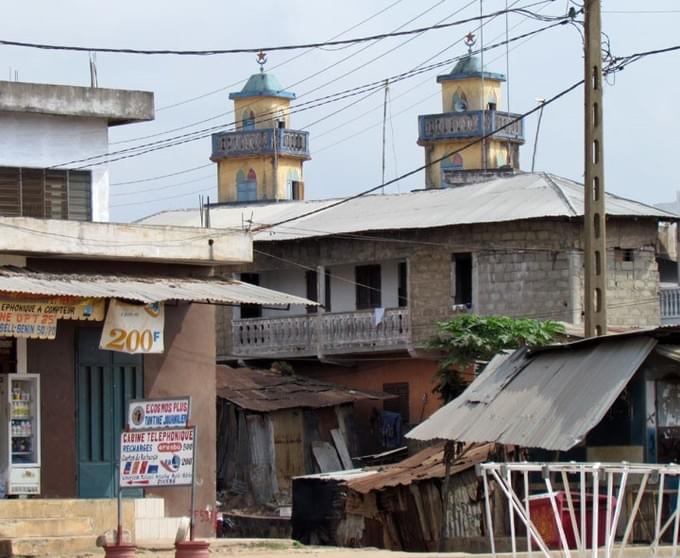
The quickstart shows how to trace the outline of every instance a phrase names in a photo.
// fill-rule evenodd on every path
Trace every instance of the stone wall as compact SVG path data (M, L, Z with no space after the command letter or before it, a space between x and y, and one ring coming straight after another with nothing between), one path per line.
M241 270L260 271L335 265L346 263L357 264L389 260L406 260L408 264L408 293L414 344L420 344L436 332L436 322L454 316L452 292L452 253L473 253L473 312L558 320L582 324L583 292L583 262L581 225L578 220L544 218L525 221L367 234L355 239L333 237L282 242L257 242L255 262ZM660 323L658 296L659 283L655 252L658 225L651 219L609 218L608 223L609 323L613 325L656 325ZM218 309L218 354L229 354L231 309Z

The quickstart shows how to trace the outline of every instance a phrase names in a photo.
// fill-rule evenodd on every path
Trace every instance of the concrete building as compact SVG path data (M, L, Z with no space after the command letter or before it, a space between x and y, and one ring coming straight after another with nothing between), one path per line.
M93 549L97 535L116 526L115 501L122 432L128 422L127 405L132 399L192 398L191 422L197 429L199 444L195 465L196 505L202 513L215 507L215 305L261 304L287 307L310 302L220 276L216 267L252 262L252 239L248 233L196 227L150 226L90 222L107 217L108 175L98 168L81 170L85 158L107 152L107 126L152 118L153 96L146 93L12 83L0 83L0 189L0 394L0 490L1 496L31 494L31 500L0 500L0 555L56 555ZM142 539L163 537L174 539L178 518L191 514L190 487L125 489L136 501L125 505L124 526ZM124 343L106 343L104 318L111 314L114 301L145 307L155 316L164 315L157 339L165 346L153 351L151 332L148 347L141 340L145 333L123 317L113 336L122 332ZM212 534L214 514L197 515L197 535ZM7 384L23 382L36 388L8 396ZM24 411L21 415L14 411L18 403Z
M38 218L107 221L109 217L109 175L105 165L93 165L92 157L108 153L108 127L152 120L154 116L153 94L148 92L0 81L0 216L21 216Z
M335 200L285 202L263 199L246 204L221 203L210 207L210 223L217 228L253 227L256 253L252 264L235 268L242 280L321 302L321 309L286 310L250 307L219 312L217 344L220 361L289 359L296 372L361 389L382 390L398 397L381 405L356 405L359 420L369 421L377 411L397 412L405 426L419 423L441 405L432 391L437 358L426 350L428 340L437 333L437 323L464 312L560 320L582 329L583 299L583 185L546 173L524 173L519 170L519 147L523 142L523 126L512 114L499 112L503 76L485 71L477 58L469 54L448 74L440 77L444 114L419 116L419 143L424 146L428 169L425 189L403 194L363 196L338 205ZM626 328L660 323L658 224L677 221L677 215L608 194L609 322ZM145 219L148 224L194 225L200 222L199 210L168 211ZM364 451L375 450L375 441L364 435ZM482 143L484 134L498 130Z

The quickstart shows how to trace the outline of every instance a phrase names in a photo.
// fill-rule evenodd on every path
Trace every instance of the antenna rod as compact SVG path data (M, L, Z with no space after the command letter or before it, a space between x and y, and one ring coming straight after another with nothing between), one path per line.
M389 80L387 79L385 80L384 101L383 109L382 142L382 184L386 183L385 182L386 160L386 129L387 107L389 84ZM381 192L384 194L384 187Z

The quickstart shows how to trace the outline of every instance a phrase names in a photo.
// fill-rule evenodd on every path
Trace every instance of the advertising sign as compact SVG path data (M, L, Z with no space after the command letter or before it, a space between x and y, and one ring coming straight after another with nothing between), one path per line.
M28 298L12 297L0 299L0 335L29 338L55 339L58 319L91 320L102 320L104 315L104 299L81 299L70 297Z
M120 487L188 486L193 484L195 437L195 427L149 431L139 430L121 433L120 469Z
M162 303L155 303L144 305L129 304L113 299L110 303L103 328L99 348L109 350L133 354L138 353L162 353L164 349L164 307Z
M131 400L128 407L128 418L127 423L129 428L134 430L145 429L180 428L188 425L190 413L190 397L177 398L158 400Z

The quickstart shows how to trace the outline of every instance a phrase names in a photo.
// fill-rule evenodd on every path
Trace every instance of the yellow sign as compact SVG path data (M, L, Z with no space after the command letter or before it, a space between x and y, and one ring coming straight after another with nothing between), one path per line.
M112 299L110 303L103 329L99 347L101 349L130 353L162 353L164 349L164 307L162 303L156 303L145 305L137 305L125 303Z
M56 338L57 323L59 319L92 320L102 320L104 316L104 299L81 299L73 297L26 298L18 297L0 298L0 335L27 338L43 338L52 339Z

